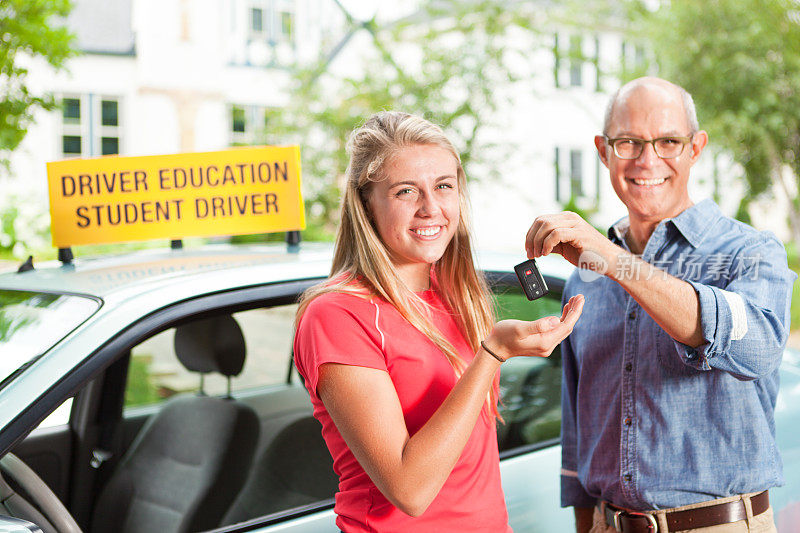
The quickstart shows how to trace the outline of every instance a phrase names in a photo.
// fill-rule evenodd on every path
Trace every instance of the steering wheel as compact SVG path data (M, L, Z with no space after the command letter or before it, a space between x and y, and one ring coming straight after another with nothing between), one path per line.
M7 507L14 507L20 509L18 514L26 516L14 516L36 523L40 513L55 529L59 533L81 533L81 530L69 512L59 499L34 471L13 454L8 453L0 459L0 493ZM31 499L30 503L17 494L5 480L4 476L21 489ZM43 529L47 531L44 524L37 523Z

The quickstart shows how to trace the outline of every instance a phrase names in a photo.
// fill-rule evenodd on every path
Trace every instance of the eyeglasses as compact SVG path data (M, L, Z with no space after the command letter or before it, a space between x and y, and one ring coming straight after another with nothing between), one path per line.
M615 153L618 158L626 160L631 160L639 158L643 151L645 144L652 144L657 156L663 159L668 159L675 158L681 155L685 147L692 139L694 135L686 137L675 136L663 137L649 140L624 137L611 139L606 136L606 142L613 147Z

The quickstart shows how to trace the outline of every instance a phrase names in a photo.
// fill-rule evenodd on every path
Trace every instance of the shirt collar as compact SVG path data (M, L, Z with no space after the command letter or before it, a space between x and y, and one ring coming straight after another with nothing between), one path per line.
M688 208L672 219L665 219L662 223L670 222L693 247L697 248L703 241L708 233L708 229L723 215L716 204L710 199L706 199ZM625 238L630 226L629 217L624 217L611 226L608 231L608 236L611 241L627 249Z
M666 220L671 221L674 226L695 249L701 244L708 234L708 229L718 220L723 216L718 207L711 199L706 199L685 210L674 218Z
M620 246L626 249L628 249L625 238L630 227L629 217L623 217L623 218L614 223L608 230L608 236L611 241Z

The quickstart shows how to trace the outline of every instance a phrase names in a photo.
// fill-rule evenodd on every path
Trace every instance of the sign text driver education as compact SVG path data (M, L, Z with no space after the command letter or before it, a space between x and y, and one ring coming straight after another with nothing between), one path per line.
M219 187L225 188L248 184L268 184L275 180L289 181L287 161L277 162L262 161L257 163L242 163L221 167L213 164L206 166L191 167L159 168L156 177L148 176L147 171L142 169L61 176L61 197L68 198L77 195L86 198L105 194L147 192L155 188L160 192ZM144 200L136 202L89 203L75 207L76 225L81 228L94 224L98 226L157 222L164 220L180 220L185 212L184 198L166 198L159 200ZM199 219L278 213L279 206L276 193L252 193L219 195L195 198L189 209L194 209L194 218Z
M300 160L298 146L237 148L225 151L138 157L109 157L70 160L48 163L48 172L54 245L61 247L82 244L196 236L232 235L304 229L305 223L300 184Z

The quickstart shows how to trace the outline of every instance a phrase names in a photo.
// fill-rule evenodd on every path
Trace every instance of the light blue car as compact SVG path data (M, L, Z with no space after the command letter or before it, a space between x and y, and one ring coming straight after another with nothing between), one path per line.
M37 267L0 277L0 531L117 532L336 532L332 499L338 484L305 389L290 363L296 296L330 272L331 246L305 243L299 245L217 246L194 249L154 251ZM503 483L512 526L516 532L558 532L574 530L572 510L559 508L560 357L557 351L548 359L513 359L503 366L501 384L505 424L498 427ZM800 354L786 350L776 420L785 466L787 485L770 492L780 532L800 531ZM557 258L545 258L538 262L551 291L548 297L529 303L521 293L512 266L525 258L511 255L482 255L477 260L495 288L499 315L527 319L560 312L560 293L572 267Z

